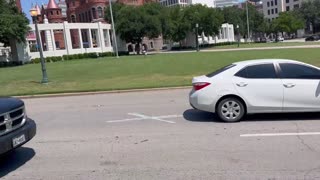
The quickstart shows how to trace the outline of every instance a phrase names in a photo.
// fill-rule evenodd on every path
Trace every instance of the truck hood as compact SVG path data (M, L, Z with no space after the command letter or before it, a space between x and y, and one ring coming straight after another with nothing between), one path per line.
M11 111L20 107L24 105L24 102L21 100L16 98L6 97L0 97L0 114L1 114Z

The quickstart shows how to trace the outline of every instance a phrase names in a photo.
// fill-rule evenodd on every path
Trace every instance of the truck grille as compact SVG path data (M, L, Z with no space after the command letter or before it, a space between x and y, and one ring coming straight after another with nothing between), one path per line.
M0 136L10 132L20 127L25 123L26 119L25 107L23 106L21 107L3 114L0 114Z

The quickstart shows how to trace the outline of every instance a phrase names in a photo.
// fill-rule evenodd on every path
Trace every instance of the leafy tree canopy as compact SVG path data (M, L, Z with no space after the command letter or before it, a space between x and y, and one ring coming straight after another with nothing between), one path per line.
M8 2L5 0L0 0L0 42L4 43L6 47L7 46L9 45L9 41L12 40L16 40L19 42L25 42L25 37L29 29L28 25L30 21L26 18L25 14L22 14L17 8L15 4L12 0Z
M274 32L281 32L294 33L299 29L300 29L304 28L304 24L305 24L304 20L298 14L293 11L286 11L288 12L284 12L280 13L278 18L272 21L272 28Z
M310 0L306 1L303 1L300 8L299 7L298 11L303 17L308 24L312 24L313 28L313 32L314 34L316 30L317 29L315 28L320 26L320 0Z

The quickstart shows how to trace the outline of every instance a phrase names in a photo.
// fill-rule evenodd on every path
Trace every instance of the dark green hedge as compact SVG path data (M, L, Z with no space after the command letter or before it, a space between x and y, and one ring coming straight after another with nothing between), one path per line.
M74 60L89 59L93 59L101 57L109 57L114 56L114 53L112 52L104 52L100 53L88 53L80 54L66 55L55 57L46 57L45 60L47 62L54 62L65 61ZM36 58L31 60L31 63L40 63L40 58ZM129 55L129 52L119 52L119 55L123 56L125 55Z
M222 43L210 44L202 44L198 46L201 48L206 48L220 46L231 45L238 44L238 42L220 42ZM189 46L184 46L182 47L173 47L170 49L174 51L183 50L192 50L196 48ZM244 42L240 42L240 44L249 44L245 42Z
M7 67L11 67L23 65L23 62L21 61L17 61L3 62L1 60L0 64L0 68Z

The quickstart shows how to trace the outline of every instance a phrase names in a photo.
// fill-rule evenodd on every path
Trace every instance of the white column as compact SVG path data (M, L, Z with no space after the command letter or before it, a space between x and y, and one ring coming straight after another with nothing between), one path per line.
M111 47L111 43L110 34L110 29L107 29L107 41L108 47Z
M50 30L45 30L45 34L46 40L47 50L49 51L53 51L53 47L51 35L50 32L51 34Z
M103 53L105 50L105 45L104 41L105 41L104 37L104 33L102 28L101 27L102 23L100 22L98 22L98 30L97 30L100 48Z
M52 41L53 51L56 51L56 47L55 43L54 32L52 28L51 31L51 35Z
M93 48L93 44L92 40L91 29L88 29L88 33L89 39L90 48Z
M228 24L226 28L227 30L226 34L227 32L227 41L230 42L230 37L229 26Z
M223 26L222 28L221 35L222 33L221 39L223 39L224 41L225 37L225 28Z
M27 40L25 44L25 48L28 55L28 57L31 52L30 49L30 44L28 40Z
M65 21L63 24L64 30L64 39L67 51L68 56L72 50L72 42L71 38L70 29L66 26L68 26L68 22Z
M230 28L231 37L231 41L234 42L235 41L234 38L234 30L232 25Z
M78 29L79 37L79 41L80 49L83 50L83 43L82 36L81 29Z

